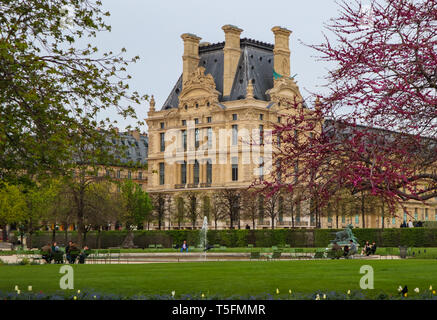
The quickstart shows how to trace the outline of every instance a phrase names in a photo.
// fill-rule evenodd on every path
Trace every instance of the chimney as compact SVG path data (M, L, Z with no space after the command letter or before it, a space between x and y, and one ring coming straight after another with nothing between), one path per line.
M273 49L274 57L274 68L275 72L285 77L290 77L290 57L289 42L289 38L291 31L285 28L280 27L276 26L271 29L274 34L275 38L274 51Z
M136 130L131 130L130 133L137 141L140 139L140 135L138 131Z
M199 41L202 39L193 34L187 33L180 35L184 42L183 68L183 84L188 80L190 76L197 68L200 60L199 55Z
M224 61L223 88L223 96L228 96L230 95L240 56L241 51L240 46L240 35L243 30L235 26L231 25L225 25L221 28L225 33Z

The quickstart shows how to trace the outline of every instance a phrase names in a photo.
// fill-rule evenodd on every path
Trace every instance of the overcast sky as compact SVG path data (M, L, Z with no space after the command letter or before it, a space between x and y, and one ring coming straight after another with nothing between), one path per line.
M184 33L194 33L206 41L212 43L224 41L224 33L221 27L226 24L233 24L244 30L240 36L274 44L274 38L270 28L279 25L292 30L290 39L291 61L291 75L297 74L296 79L303 95L307 97L308 91L315 92L322 83L328 66L315 58L316 52L300 43L317 44L323 41L323 25L338 14L338 7L333 0L308 0L304 1L292 0L285 1L233 0L208 1L202 0L164 0L160 1L144 0L103 0L103 8L112 14L106 21L112 26L112 32L99 34L95 42L100 49L118 51L124 46L127 50L127 56L140 55L139 63L132 64L128 71L132 76L130 87L142 94L154 94L158 110L162 105L182 72L183 43L180 35ZM136 107L138 117L146 118L149 103ZM129 124L134 125L133 121L126 121L117 117L121 129ZM115 115L111 113L106 115L115 119Z

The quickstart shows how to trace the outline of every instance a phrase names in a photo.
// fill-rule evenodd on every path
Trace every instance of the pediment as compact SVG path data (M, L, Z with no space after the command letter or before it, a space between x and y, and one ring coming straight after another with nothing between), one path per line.
M293 78L282 78L275 81L274 86L272 89L267 90L266 94L270 95L271 101L276 102L280 102L280 101L292 103L296 101L302 101L302 96L301 96L299 88Z
M216 90L216 86L213 78L211 74L205 75L205 67L198 67L183 84L183 89L179 97L179 107L192 107L195 105L205 105L209 103L209 105L217 103L220 93Z

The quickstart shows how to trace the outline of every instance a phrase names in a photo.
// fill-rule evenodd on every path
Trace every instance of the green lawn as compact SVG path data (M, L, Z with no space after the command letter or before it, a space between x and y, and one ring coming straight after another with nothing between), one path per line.
M374 268L375 282L375 290L368 290L369 296L384 291L389 294L396 294L399 285L408 285L411 291L415 286L425 290L431 285L437 289L437 261L433 260L318 260L316 261L271 261L172 263L117 265L73 265L75 278L74 289L92 289L102 293L113 293L129 295L140 294L169 294L173 289L178 294L203 292L228 296L235 295L253 295L265 293L274 293L277 287L282 292L287 292L290 288L293 292L310 293L318 290L327 291L336 291L359 290L359 281L362 276L359 272L361 265L368 264ZM13 291L15 284L24 289L31 284L34 292L42 291L46 293L59 291L59 281L62 275L59 271L60 265L38 265L16 266L0 265L0 291Z
M408 254L409 258L422 259L437 259L437 248L433 247L423 248L412 248L411 246L408 250ZM224 252L235 253L247 253L253 251L259 251L265 253L272 253L272 247L256 247L252 248L244 247L236 247L234 248L224 248L226 249L214 248L208 251L211 252L220 253ZM148 249L120 249L121 253L173 253L180 252L180 248L179 250L171 248L153 249L146 248ZM388 248L382 247L384 248L378 248L376 254L379 255L386 255ZM14 251L0 251L0 257L3 256L15 254L18 252ZM300 248L305 252L315 252L319 249L326 249L324 248ZM189 249L190 252L203 252L203 249L191 247ZM399 247L392 247L392 254L399 255ZM284 248L278 247L283 252L291 252L289 251L295 248Z

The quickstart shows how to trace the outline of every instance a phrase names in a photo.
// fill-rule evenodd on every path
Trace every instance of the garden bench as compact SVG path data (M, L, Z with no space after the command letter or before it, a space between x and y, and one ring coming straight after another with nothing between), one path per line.
M258 251L254 252L251 252L250 256L250 260L257 259L258 261L261 257L260 252Z
M280 259L281 255L281 251L272 251L274 252L270 255L266 255L266 259L269 260L276 260Z
M325 258L324 253L325 252L320 251L316 251L314 255L314 259L321 259Z
M111 263L111 259L114 259L118 261L118 263L120 263L121 257L121 250L119 249L110 249L109 252L109 260Z
M161 244L156 244L156 249L162 249L163 247L163 245Z

